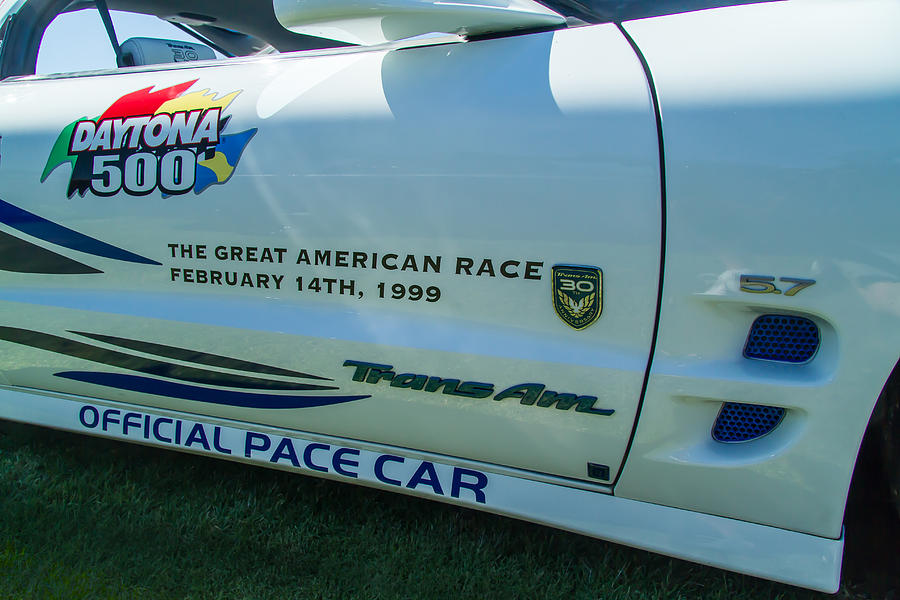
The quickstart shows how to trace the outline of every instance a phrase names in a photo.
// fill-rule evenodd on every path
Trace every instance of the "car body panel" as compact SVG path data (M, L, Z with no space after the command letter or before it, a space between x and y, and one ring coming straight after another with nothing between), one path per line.
M667 177L666 274L658 340L641 419L616 494L833 537L840 536L845 500L858 449L874 404L897 359L900 340L900 244L894 232L898 219L900 91L900 37L900 4L876 2L778 2L676 15L625 23L652 69L663 118ZM822 338L819 354L805 366L749 361L740 355L751 323L759 314L801 314L818 323ZM785 420L774 433L746 444L724 445L712 441L708 428L723 401L787 407ZM739 281L742 273L813 279L817 283L794 296L741 293Z
M114 403L0 388L0 413L3 417L76 432L239 461L426 498L510 516L702 563L829 592L838 590L843 539L833 540L706 514L626 499L573 486L567 480L535 479L532 474L454 458L324 436L119 403ZM174 440L178 426L182 435L179 443ZM294 448L294 464L286 450ZM430 473L417 479L416 473Z
M0 267L0 417L303 472L479 508L779 581L831 591L838 589L846 495L862 436L900 348L900 244L896 239L900 106L900 4L886 1L789 0L590 25L569 19L568 28L473 40L461 35L428 36L362 48L341 48L85 73L7 78L0 83ZM819 327L820 345L813 359L797 365L747 359L742 353L753 319L769 314L807 317ZM770 433L750 441L725 445L710 434L725 403L783 408L786 415ZM154 149L108 148L100 131L104 114L113 140L129 118L182 120ZM740 284L746 275L778 283L814 282L797 293L755 293ZM166 191L147 183L145 167L165 163ZM597 294L561 295L565 272Z
M617 472L634 420L649 351L658 284L660 212L656 125L641 65L614 25L462 44L246 61L161 73L157 71L71 78L26 78L0 83L1 101L17 106L0 117L4 155L0 177L7 235L36 243L103 273L69 274L5 273L4 319L7 361L3 376L14 385L99 397L414 448L572 478L588 479L587 462L603 465L609 474L594 483L607 485ZM138 150L107 148L100 138L104 120L65 128L78 119L125 118L152 110L173 112L219 105L220 139L237 140L231 153L201 160L218 178L196 171L196 183L185 193L126 193L128 173L123 163ZM332 379L315 396L354 398L325 407L262 409L248 397L231 406L184 399L201 392L183 387L224 382L222 373L168 383L183 386L164 392L149 376L189 365L147 366L123 379L131 359L92 336L109 335L274 366ZM617 300L603 304L601 325L575 331L554 314L551 269L556 264L597 266ZM16 220L42 219L136 255L94 254L73 240L18 226ZM540 399L501 392L520 385L596 400L542 407ZM392 298L394 284L440 290L440 300ZM415 375L473 383L465 390L416 388ZM105 169L124 168L123 189L103 197ZM602 64L574 60L586 43L604 54ZM345 361L386 366L397 382ZM322 386L316 379L281 381L266 386ZM260 384L258 374L244 371L240 391ZM156 95L174 96L156 110L144 107ZM48 117L47 97L66 98ZM19 255L11 252L4 267L15 270ZM542 208L548 201L559 207L549 215ZM208 113L194 119L200 132ZM16 364L44 364L18 370Z

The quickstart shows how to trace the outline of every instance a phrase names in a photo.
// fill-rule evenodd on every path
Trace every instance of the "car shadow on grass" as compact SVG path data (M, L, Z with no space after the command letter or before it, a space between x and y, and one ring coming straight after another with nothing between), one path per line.
M900 518L889 500L887 484L884 477L880 449L874 436L867 436L862 446L857 463L845 513L845 544L841 594L846 597L871 599L900 600Z

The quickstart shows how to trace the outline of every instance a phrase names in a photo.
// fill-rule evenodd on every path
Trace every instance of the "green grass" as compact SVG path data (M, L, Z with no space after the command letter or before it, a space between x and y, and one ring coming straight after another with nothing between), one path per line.
M827 596L729 573L538 526L429 501L228 462L36 428L0 421L0 598L335 598L600 598L605 599L700 598L716 599L823 598Z

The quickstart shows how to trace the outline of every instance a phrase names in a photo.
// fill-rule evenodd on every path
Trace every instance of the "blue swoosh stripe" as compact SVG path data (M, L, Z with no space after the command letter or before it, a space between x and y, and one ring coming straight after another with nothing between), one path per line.
M144 264L160 265L160 263L106 243L62 226L4 201L0 199L0 222L36 238L80 252L122 261Z
M145 377L126 374L98 372L69 371L54 373L57 377L119 389L181 399L224 405L263 409L286 409L307 408L333 405L367 398L371 395L342 396L288 395L278 395L213 389L159 380Z

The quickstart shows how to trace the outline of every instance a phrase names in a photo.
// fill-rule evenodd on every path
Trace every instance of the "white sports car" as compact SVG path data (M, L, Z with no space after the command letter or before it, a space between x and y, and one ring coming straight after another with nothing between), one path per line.
M896 0L685 1L531 0L0 0L0 418L259 464L469 506L783 582L834 592L839 587L845 500L866 427L881 439L895 502L900 483L900 7Z

